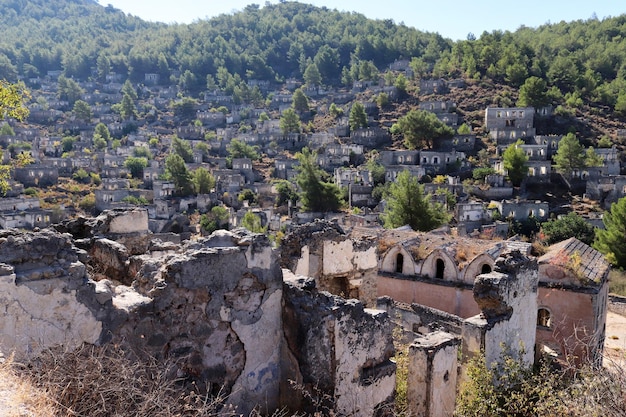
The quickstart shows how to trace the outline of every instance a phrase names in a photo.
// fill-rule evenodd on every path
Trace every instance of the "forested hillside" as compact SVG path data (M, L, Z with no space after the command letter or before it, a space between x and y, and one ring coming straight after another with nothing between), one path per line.
M536 29L522 28L515 32L492 32L455 43L436 34L425 33L388 20L370 20L357 13L348 13L292 2L264 6L250 5L243 11L185 25L168 25L145 22L111 7L104 7L91 0L1 0L0 5L0 77L14 82L18 75L35 77L51 70L63 70L66 76L84 80L96 73L101 77L110 72L126 74L134 81L140 81L145 73L157 73L167 80L173 72L183 76L189 91L199 91L214 82L232 92L239 82L249 79L283 80L289 77L301 78L313 63L324 84L340 84L375 76L374 66L381 70L396 59L412 59L412 67L418 75L488 79L518 88L530 77L537 77L546 83L543 94L529 95L523 104L567 104L570 109L589 102L610 107L623 117L626 112L626 16L545 25Z
M375 76L374 66L381 70L396 59L412 59L412 67L418 75L488 79L519 88L533 75L545 82L543 94L526 94L525 104L566 104L573 109L586 101L614 108L622 117L626 112L626 16L545 25L536 29L522 28L515 32L492 32L455 43L436 34L425 33L388 20L370 20L357 13L348 13L292 2L264 6L250 5L243 11L185 25L168 25L145 22L111 7L104 7L91 0L1 0L0 5L0 76L12 82L20 74L31 78L51 70L63 70L66 76L85 79L93 75L92 68L101 76L112 71L128 75L132 81L140 81L145 73L157 73L167 80L173 71L184 76L188 91L199 91L214 81L231 91L244 79L283 80L289 77L302 78L313 63L324 84L340 84Z

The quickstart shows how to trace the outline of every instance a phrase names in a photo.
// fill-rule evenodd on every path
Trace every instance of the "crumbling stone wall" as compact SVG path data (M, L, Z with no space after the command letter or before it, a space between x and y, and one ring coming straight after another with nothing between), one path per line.
M385 312L378 310L368 310L357 300L347 300L316 290L314 279L299 277L284 269L285 283L285 306L283 316L286 342L284 356L283 381L294 380L296 385L283 385L282 397L286 404L295 409L304 409L311 412L334 412L340 415L371 416L391 402L395 386L395 364L390 359L394 353L392 337L392 324ZM316 404L306 404L306 393L320 401Z
M534 350L536 335L538 274L536 261L522 254L517 250L503 252L496 261L494 272L478 275L474 285L474 298L482 313L466 320L463 327L464 353L477 353L483 348L487 365L498 362L504 353L519 359L529 367L534 363Z
M97 307L92 309L78 300L79 296L91 296L95 301L95 287L88 280L85 263L87 254L74 246L70 236L47 230L39 232L22 232L15 230L0 230L0 312L0 349L6 352L15 352L20 358L57 345L62 345L70 349L79 346L82 342L95 343L99 341L103 327Z
M318 289L347 298L355 298L370 306L374 306L377 295L378 258L376 241L371 238L352 239L336 224L322 219L315 222L296 227L289 233L285 237L281 243L281 266L290 270L296 274L315 278Z
M139 306L137 310L117 331L115 337L147 350L156 357L176 358L182 372L198 380L206 382L213 391L229 394L229 401L239 406L238 413L248 414L256 405L269 411L279 407L279 368L282 334L282 275L276 255L266 236L249 234L241 229L236 232L221 231L209 238L187 244L177 254L164 253L159 256L145 255L135 257L131 262L136 273L134 289L151 300Z

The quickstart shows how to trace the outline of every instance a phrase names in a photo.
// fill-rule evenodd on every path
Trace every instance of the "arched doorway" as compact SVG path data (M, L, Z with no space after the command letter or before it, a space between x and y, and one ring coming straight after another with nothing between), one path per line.
M403 266L404 258L402 254L400 253L398 253L396 257L396 263L395 272L398 273L402 274L403 270Z
M445 264L443 260L441 259L437 259L436 262L436 272L435 277L440 279L444 279Z

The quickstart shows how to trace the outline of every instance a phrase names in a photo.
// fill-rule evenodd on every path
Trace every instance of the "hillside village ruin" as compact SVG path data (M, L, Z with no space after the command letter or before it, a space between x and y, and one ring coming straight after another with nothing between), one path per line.
M182 124L170 111L170 102L177 100L177 87L160 85L157 74L145 74L145 84L136 85L142 103L154 107L154 119L122 120L110 107L121 101L122 77L112 73L104 84L80 83L93 115L92 122L62 116L70 104L55 98L59 73L51 72L45 77L28 81L47 102L31 103L28 123L9 122L16 135L0 135L4 164L21 152L29 152L35 163L12 170L11 190L0 202L0 299L5 308L0 314L0 349L27 357L59 344L71 349L83 344L127 343L158 358L175 358L179 371L212 392L225 389L242 415L259 406L265 413L281 407L311 411L309 392L322 393L338 415L373 416L393 404L396 375L392 330L399 325L410 344L408 402L415 415L451 417L464 362L483 351L488 363L497 362L505 349L529 366L543 356L601 366L607 310L609 264L600 253L574 238L552 245L541 256L532 255L531 244L508 236L509 221L546 220L564 209L530 197L525 188L561 180L604 209L626 194L616 147L595 150L603 165L578 171L566 179L552 171L551 159L562 136L537 134L535 120L552 118L552 108L486 108L483 124L497 151L490 162L497 171L479 184L464 184L479 149L474 132L439 141L430 149L410 150L394 148L387 126L379 125L374 94L397 97L396 87L356 81L352 89L341 92L308 85L303 90L322 114L331 102L348 108L355 99L362 102L368 114L368 127L351 132L346 117L341 117L325 132L282 134L277 117L258 122L261 113L279 115L291 106L297 80L289 80L270 94L267 109L236 103L221 90L207 91L193 110L195 123ZM382 205L373 197L374 183L364 163L366 154L376 148L388 182L405 169L422 180L439 176L443 181L425 182L425 191L444 204L446 193L455 197L455 217L451 225L424 234L405 227L385 231L378 223ZM317 162L347 192L351 213L306 213L296 206L274 207L275 189L263 171L273 170L271 177L293 181L296 174L293 153L307 146L317 151ZM207 168L217 181L209 194L176 196L172 182L164 179L163 158L155 157L136 182L123 162L142 146L161 156L168 152L174 135L189 142L195 153L188 169ZM96 216L81 215L76 209L27 195L30 188L62 186L79 170L98 174L102 182L94 194ZM464 122L445 92L466 87L462 80L421 80L419 107L456 129ZM502 151L520 138L528 158L528 175L518 190L507 179L501 159ZM190 218L216 206L228 208L231 230L218 230L205 237ZM113 135L124 139L116 149L93 150L94 121L104 123ZM246 158L227 159L229 143L236 138L265 154L264 165ZM268 237L239 227L246 212L252 211L269 232L286 232L278 248ZM62 156L62 132L77 133L71 154ZM255 208L237 200L247 189L259 196ZM407 61L393 63L389 71L411 75ZM266 94L275 86L251 80L250 84ZM587 212L587 221L599 226L599 212Z

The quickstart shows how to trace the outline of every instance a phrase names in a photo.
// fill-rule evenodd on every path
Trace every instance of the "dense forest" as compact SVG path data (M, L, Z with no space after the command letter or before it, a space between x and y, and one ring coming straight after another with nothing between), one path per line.
M44 75L51 70L62 70L65 76L81 80L104 77L113 71L134 81L142 81L145 73L159 73L162 80L179 84L192 94L211 87L219 87L231 94L251 79L282 81L290 77L310 79L328 85L351 84L354 80L378 77L378 72L397 59L408 59L417 76L454 77L492 81L520 89L521 103L530 105L565 104L571 109L589 103L615 110L618 116L626 116L626 15L611 18L549 24L534 29L522 27L515 32L493 31L456 42L388 20L371 20L360 14L342 12L295 2L249 6L237 13L197 21L190 25L149 23L109 6L104 7L91 0L0 0L0 78L13 82L20 76L31 78Z

